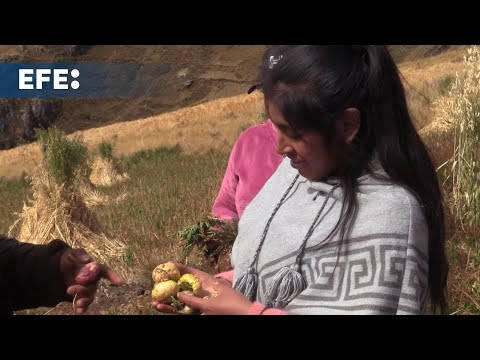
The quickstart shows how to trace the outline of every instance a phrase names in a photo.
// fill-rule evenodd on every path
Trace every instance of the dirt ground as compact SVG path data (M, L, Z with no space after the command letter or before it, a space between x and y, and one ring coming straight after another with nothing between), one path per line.
M121 286L115 286L102 281L99 286L94 303L90 306L88 312L84 315L163 315L150 307L151 299L151 288L150 284L132 283ZM52 308L44 307L16 312L16 315L74 315L72 303L68 302L63 302Z

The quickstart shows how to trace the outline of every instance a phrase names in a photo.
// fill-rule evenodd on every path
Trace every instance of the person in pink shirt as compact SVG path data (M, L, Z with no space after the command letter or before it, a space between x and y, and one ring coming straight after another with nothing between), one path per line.
M265 123L251 126L240 135L231 151L226 169L219 192L213 205L212 212L214 217L224 222L230 222L232 227L228 228L236 231L237 224L245 209L276 170L281 162L283 157L276 152L276 130L272 122L269 118ZM231 269L230 258L230 251L234 240L232 235L223 236L220 232L215 241L210 241L206 244L200 242L195 244L199 248L206 249L203 253L205 258L217 272ZM223 251L218 251L219 246L225 247Z
M212 213L222 219L227 220L235 219L239 220L247 206L253 199L271 176L277 169L283 158L276 150L276 129L271 120L269 118L265 123L251 126L240 135L233 148L230 155L226 171L220 189L212 209ZM263 56L261 64L261 69L267 69L270 65L270 57L276 50L277 46L272 46ZM257 83L250 87L247 93L249 94L261 87L261 83Z
M245 209L276 170L283 158L276 150L276 128L269 118L265 123L253 125L241 133L234 145L230 154L226 170L219 191L212 208L212 214L221 220L229 222L236 228L235 221L239 221ZM222 241L207 244L208 252L204 254L209 263L218 271L231 269L229 250L232 245L232 239L222 239ZM225 245L227 241L229 244L225 250L219 253L215 252L221 244ZM260 84L258 83L250 87L247 93L252 93ZM267 67L269 63L266 56L261 65ZM200 247L206 244L196 244Z
M213 206L212 212L221 219L230 220L233 218L239 220L247 206L275 171L282 160L282 156L277 153L275 146L276 142L275 135L276 131L272 122L269 118L264 124L255 125L250 127L241 134L235 144L231 152L226 171L221 186L220 190Z

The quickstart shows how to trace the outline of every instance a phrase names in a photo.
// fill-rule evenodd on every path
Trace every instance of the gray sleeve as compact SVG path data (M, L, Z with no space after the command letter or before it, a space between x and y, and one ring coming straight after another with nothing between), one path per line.
M428 230L420 207L418 203L409 196L409 203L411 216L408 237L408 244L406 254L405 266L397 312L397 314L419 314L423 312L426 304L428 284Z

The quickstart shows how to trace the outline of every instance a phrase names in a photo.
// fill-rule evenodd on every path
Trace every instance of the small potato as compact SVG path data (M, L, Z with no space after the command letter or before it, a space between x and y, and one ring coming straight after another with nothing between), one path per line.
M170 280L170 278L167 272L164 270L158 267L157 267L153 270L152 275L152 279L155 284L161 282L165 281Z
M194 292L189 290L184 290L186 291L181 291L181 293L189 296L194 296Z
M98 280L98 279L100 272L100 265L98 262L94 261L84 265L80 270L75 279L76 282L81 285L88 285Z
M189 290L193 292L195 296L199 296L202 292L202 288L201 283L198 278L191 274L185 273L187 274L182 275L178 281L178 284L181 291L185 290Z
M183 309L179 310L179 314L186 315L196 315L200 313L197 310L193 309L190 307L184 304Z
M179 314L186 315L195 315L199 314L199 312L185 304L181 303L179 303ZM195 296L193 292L194 291L186 290L184 291L182 291L182 293L190 296Z
M169 261L170 262L163 263L157 266L154 270L160 269L164 271L168 274L170 280L177 281L178 281L181 275L180 272L176 266L173 262Z
M161 303L165 303L167 304L171 303L171 299L176 297L179 290L178 284L172 280L168 280L166 281L160 282L155 285L151 293L152 299L157 301Z

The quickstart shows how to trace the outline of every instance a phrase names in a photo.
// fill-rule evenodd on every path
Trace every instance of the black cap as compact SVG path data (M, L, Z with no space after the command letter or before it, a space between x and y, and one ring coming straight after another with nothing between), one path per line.
M270 69L283 57L282 50L287 46L283 45L274 45L269 47L263 55L262 59L262 63L261 65L263 69ZM254 84L248 89L247 94L249 94L261 87L263 83L259 82Z
M263 85L262 84L261 82L254 84L248 89L247 94L249 94L256 90Z

